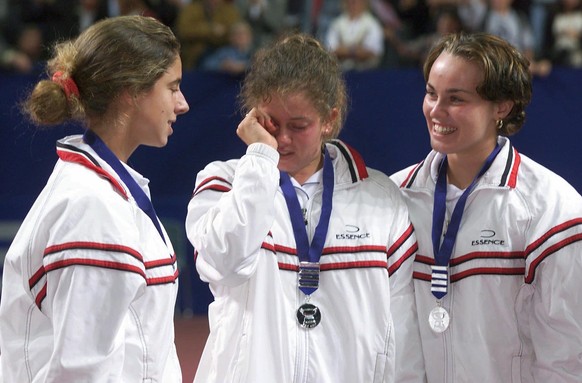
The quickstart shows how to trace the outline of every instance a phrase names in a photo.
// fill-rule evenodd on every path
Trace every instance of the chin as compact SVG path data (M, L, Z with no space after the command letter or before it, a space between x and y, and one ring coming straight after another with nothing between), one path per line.
M166 139L162 139L156 143L152 145L151 146L159 148L165 147L168 143L168 138L164 138Z
M285 162L280 160L278 164L278 168L279 170L284 172L289 173L293 170L292 169L291 167L286 165L287 164L283 163Z
M449 146L442 143L437 140L431 138L430 142L432 149L436 151L444 154L448 154L451 150L451 148Z

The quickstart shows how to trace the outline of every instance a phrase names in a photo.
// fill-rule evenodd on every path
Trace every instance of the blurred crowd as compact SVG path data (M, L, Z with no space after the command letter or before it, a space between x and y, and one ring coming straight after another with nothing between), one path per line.
M73 37L92 23L103 18L131 14L149 15L160 20L172 28L182 43L182 57L184 70L207 70L227 72L236 75L244 73L251 57L256 50L281 34L294 29L314 35L339 58L345 70L364 70L378 68L398 68L420 66L431 45L443 34L461 31L485 31L505 38L529 58L534 75L545 76L555 66L582 68L582 0L0 0L0 68L5 71L28 72L40 70L54 42Z

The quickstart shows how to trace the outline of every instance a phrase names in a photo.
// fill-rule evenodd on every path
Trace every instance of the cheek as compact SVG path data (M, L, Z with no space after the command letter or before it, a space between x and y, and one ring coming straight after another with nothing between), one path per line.
M464 125L470 127L467 131L471 133L478 134L484 130L486 125L485 120L486 122L486 116L479 112L474 110L464 111L462 113L457 113L455 119Z
M425 114L429 113L432 108L434 101L430 100L427 94L425 96L423 99L422 107L423 111Z
M430 114L432 109L428 102L425 100L424 102L423 100L422 108L423 114L425 117L425 119L429 120L430 118Z
M325 128L322 127L322 128L315 132L314 133L311 138L310 140L316 143L315 144L314 146L317 145L321 146L322 145L325 138L325 137L329 136L328 132L327 134Z

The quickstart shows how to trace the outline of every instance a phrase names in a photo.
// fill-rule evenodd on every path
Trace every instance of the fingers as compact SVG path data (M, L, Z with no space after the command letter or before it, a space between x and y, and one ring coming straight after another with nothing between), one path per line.
M267 144L277 149L277 142L273 136L274 130L274 124L268 118L257 111L254 107L250 112L246 114L242 121L239 124L237 128L237 135L248 145L258 142Z
M276 128L273 122L270 118L264 118L262 122L260 120L261 125L265 127L265 128L271 135L275 135L276 129Z

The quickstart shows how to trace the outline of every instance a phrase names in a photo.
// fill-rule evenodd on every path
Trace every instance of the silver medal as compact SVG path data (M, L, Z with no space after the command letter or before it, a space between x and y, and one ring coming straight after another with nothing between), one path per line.
M297 318L300 325L304 328L312 328L316 326L320 323L321 319L321 312L318 307L314 305L309 303L305 303L298 308L297 313Z
M429 320L429 324L432 330L437 333L441 333L448 329L450 318L448 312L442 306L437 306L431 310L428 320Z

